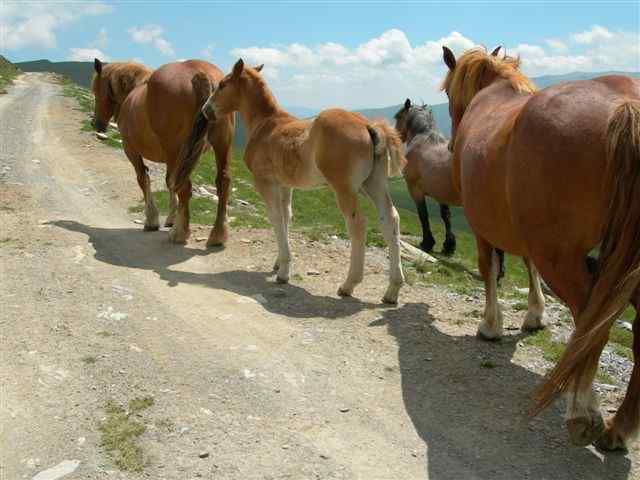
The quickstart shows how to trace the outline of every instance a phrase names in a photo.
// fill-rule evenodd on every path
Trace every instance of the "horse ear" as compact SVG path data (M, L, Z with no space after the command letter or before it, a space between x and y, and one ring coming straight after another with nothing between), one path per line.
M409 109L411 106L411 100L408 98L407 98L404 104L404 108L407 109Z
M449 70L453 71L455 68L456 64L456 60L455 56L451 50L447 47L443 45L443 59Z
M262 65L259 65L253 68L258 72L261 72L264 66L264 64L260 64Z
M495 57L497 56L499 52L502 47L503 46L499 45L498 46L494 48L495 49L491 52L491 56Z
M241 75L244 69L244 63L242 59L239 59L236 63L233 68L232 74L235 78Z
M101 74L103 65L101 61L97 58L94 58L94 67L95 71L98 75Z

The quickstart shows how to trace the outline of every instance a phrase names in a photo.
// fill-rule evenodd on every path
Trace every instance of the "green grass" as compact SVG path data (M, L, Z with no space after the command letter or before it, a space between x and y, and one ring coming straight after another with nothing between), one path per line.
M153 397L143 397L130 400L127 411L121 406L112 401L108 401L105 406L106 418L98 427L101 434L101 445L113 458L115 463L121 470L139 472L144 468L146 461L143 450L136 440L146 431L145 425L131 417L139 416L142 411L152 406L154 402Z
M9 62L3 57L0 54L0 93L6 93L6 87L12 84L14 79L21 73L19 69Z

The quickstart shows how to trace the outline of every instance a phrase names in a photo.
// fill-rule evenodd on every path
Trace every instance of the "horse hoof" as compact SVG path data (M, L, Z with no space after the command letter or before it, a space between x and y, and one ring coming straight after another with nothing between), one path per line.
M528 323L526 319L525 321L521 327L521 332L531 333L546 329L546 325L540 321L541 322L535 323Z
M426 242L422 242L419 246L421 250L422 250L427 253L432 253L433 251L433 247L435 246L435 242L431 243L432 242L424 243Z
M500 341L502 336L502 331L494 331L486 327L484 323L481 323L478 328L476 335L478 339L485 341L494 342Z
M392 305L397 305L398 303L398 302L397 298L394 298L385 296L382 298L382 302L385 304Z
M621 435L617 434L611 428L607 428L604 433L600 438L596 440L595 445L599 450L608 452L617 451L626 452L627 448L624 440Z
M159 225L144 225L144 231L158 231L159 229Z
M169 239L172 243L177 244L186 244L189 237L189 232L183 233L176 233L175 228L169 231Z
M341 297L350 297L352 296L352 292L347 290L342 287L340 287L337 292L337 295Z
M227 242L228 238L228 228L224 227L221 231L214 228L211 232L207 241L206 246L211 247L223 246Z
M446 256L453 256L456 250L456 245L455 243L449 244L445 242L443 246L442 254Z
M596 413L593 417L579 417L570 419L565 422L569 433L570 441L573 445L581 447L588 446L601 436L605 429L604 422L600 414Z
M289 283L289 279L287 278L282 278L278 276L276 276L276 282L279 284L287 284Z

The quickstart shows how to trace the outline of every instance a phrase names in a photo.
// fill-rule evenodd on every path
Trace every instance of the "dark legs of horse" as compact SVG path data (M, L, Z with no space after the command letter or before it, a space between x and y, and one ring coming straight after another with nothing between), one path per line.
M222 119L218 119L212 128L209 140L214 149L217 167L216 188L218 199L217 213L214 226L210 234L206 245L209 247L223 245L228 239L229 231L227 217L227 210L230 186L230 172L231 146L233 138L233 121Z
M596 443L597 447L604 450L626 450L625 441L635 435L638 431L640 427L640 290L637 290L632 300L636 312L636 316L633 325L633 343L632 347L634 356L634 365L624 400L613 418L606 420L606 426L605 433Z
M451 255L455 252L456 246L456 239L451 226L451 215L449 206L445 204L440 204L440 212L445 228L446 233L445 236L445 240L443 246L443 254L447 255Z
M424 197L420 200L415 202L416 207L418 212L422 227L423 233L423 239L420 245L421 249L426 252L432 252L433 248L435 245L435 240L430 229L428 209L427 208L426 201Z

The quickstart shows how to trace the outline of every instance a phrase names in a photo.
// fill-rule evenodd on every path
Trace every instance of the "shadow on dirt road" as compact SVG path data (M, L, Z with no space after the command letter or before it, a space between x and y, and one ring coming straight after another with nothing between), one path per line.
M543 378L511 361L521 335L507 337L497 343L485 343L471 336L449 336L435 327L427 305L413 303L384 313L383 319L371 324L372 328L385 325L398 344L403 400L416 430L427 446L427 478L437 480L458 480L462 479L505 480L522 479L543 480L628 479L632 463L623 455L615 453L603 456L591 449L570 447L565 429L561 402L534 419L527 415L531 394Z

